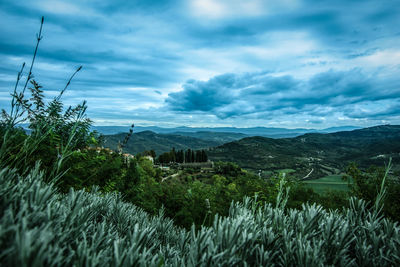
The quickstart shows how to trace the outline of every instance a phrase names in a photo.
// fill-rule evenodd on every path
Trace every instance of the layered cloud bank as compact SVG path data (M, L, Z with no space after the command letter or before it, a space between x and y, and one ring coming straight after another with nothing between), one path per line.
M171 93L166 100L171 110L190 112L198 111L213 114L222 119L229 117L236 117L249 114L265 114L270 117L276 113L291 114L300 113L311 116L327 116L333 112L356 118L389 116L396 113L397 100L400 96L400 80L396 77L380 77L376 74L365 74L359 69L352 69L348 71L329 71L317 74L306 80L298 79L290 75L278 76L268 73L227 74L216 76L207 81L188 80L183 86L183 90L175 93ZM383 106L377 113L369 112L368 105L379 105ZM393 105L387 105L388 101Z
M74 81L65 97L67 105L87 99L89 104L89 115L98 124L128 124L132 121L148 125L173 126L182 125L205 126L250 126L325 127L348 124L366 126L383 123L400 124L400 50L398 46L400 39L400 6L394 1L312 1L308 0L262 1L258 0L240 1L211 0L173 1L18 1L3 0L0 4L1 39L0 44L0 105L7 108L17 70L23 61L28 62L33 49L40 16L45 15L44 38L40 48L34 72L36 78L43 84L49 98L54 96L77 66L83 65L84 69Z

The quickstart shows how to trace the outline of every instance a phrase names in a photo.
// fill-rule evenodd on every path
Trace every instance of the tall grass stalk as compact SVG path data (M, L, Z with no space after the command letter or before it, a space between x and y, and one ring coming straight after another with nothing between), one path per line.
M381 183L380 188L375 200L374 207L374 214L375 218L382 214L382 211L384 207L384 202L386 195L386 185L385 187L386 180L390 171L392 167L392 158L390 158L388 164L385 169L385 173Z
M23 107L23 103L20 102L22 101L14 101L14 98L18 100L19 99L23 99L27 86L29 82L32 78L33 77L33 73L32 72L36 57L38 50L39 44L43 37L42 35L42 31L44 22L44 17L42 17L39 32L36 37L36 44L31 63L27 77L25 83L21 92L17 94L17 89L25 64L24 62L21 69L22 70L18 73L17 80L15 86L13 95L13 99L10 116L11 121L9 122L10 127L14 127L15 125L24 121L22 118L19 122L18 119L19 118L23 117L24 111L22 113L20 109Z
M25 174L29 172L28 163L32 155L36 152L39 147L50 135L54 130L49 122L45 120L37 123L37 118L42 119L44 111L43 95L41 95L40 87L36 82L32 80L33 76L32 72L35 62L40 42L43 38L42 33L44 18L42 16L39 31L36 37L36 44L29 70L24 85L20 92L18 89L23 73L25 66L24 62L18 74L12 95L10 114L3 110L2 111L1 127L5 130L2 134L2 142L0 148L0 167L11 166L19 169L21 173ZM54 179L58 180L62 177L61 168L66 158L72 153L71 144L75 139L78 125L84 117L86 110L86 103L85 101L79 106L73 127L71 127L66 144L59 143L59 156L54 164L53 169L48 176L48 179ZM22 140L17 140L15 133L17 130L16 126L30 119L36 122L35 126L27 137ZM52 104L59 105L61 97L67 89L75 75L83 68L80 65L70 77L63 89L55 99L50 104L49 109ZM33 85L32 93L36 98L34 99L36 106L36 110L31 109L32 105L25 97L26 88L30 81ZM14 157L8 157L13 152Z

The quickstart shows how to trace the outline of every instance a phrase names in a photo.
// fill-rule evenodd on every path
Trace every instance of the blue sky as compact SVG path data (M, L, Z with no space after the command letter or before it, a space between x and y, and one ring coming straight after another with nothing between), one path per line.
M55 96L78 66L83 65L83 69L75 78L63 98L68 106L88 100L88 116L98 125L127 125L133 123L144 126L154 125L162 127L183 126L288 127L322 128L345 125L368 126L387 123L400 124L400 8L398 0L339 0L335 1L313 0L249 0L245 1L231 0L142 1L74 0L63 1L53 0L0 0L0 102L1 108L7 108L17 72L23 62L29 62L32 54L41 16L45 16L42 41L33 71L35 78L44 88L46 96L50 99Z

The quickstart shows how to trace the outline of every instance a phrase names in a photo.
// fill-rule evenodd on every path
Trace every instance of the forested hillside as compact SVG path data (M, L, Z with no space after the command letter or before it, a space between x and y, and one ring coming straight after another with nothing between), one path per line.
M300 178L304 177L312 170L311 178L321 177L328 174L333 174L343 172L350 162L354 162L363 168L367 168L372 165L383 165L391 156L394 163L400 163L400 126L392 125L384 125L364 129L326 134L307 134L293 138L274 139L262 137L249 137L214 148L208 152L211 159L216 160L231 161L235 162L244 168L256 171L263 170L267 173L271 171L283 169L292 169L296 171L292 174Z
M193 137L205 140L205 141L218 142L223 144L229 142L241 139L248 136L246 134L230 132L221 132L203 131L199 131L197 132L175 132L174 134Z
M203 149L223 144L224 142L214 138L214 140L210 139L202 139L194 137L175 134L159 134L149 131L144 131L142 132L134 133L125 146L125 152L132 154L136 154L145 151L154 150L158 156L159 155L165 152L169 152L173 148L178 150L195 149ZM104 145L112 149L117 149L118 143L119 142L124 139L127 133L120 133L122 134L108 135L104 136L105 141Z

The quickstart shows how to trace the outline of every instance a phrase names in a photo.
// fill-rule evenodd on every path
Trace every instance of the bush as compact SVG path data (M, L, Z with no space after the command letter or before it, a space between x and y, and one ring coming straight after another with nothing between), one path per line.
M400 182L399 177L394 176L387 173L387 169L377 167L373 166L368 169L364 172L358 169L355 164L351 164L347 169L347 174L352 178L353 182L351 189L352 193L357 197L363 199L367 201L372 205L377 197L379 192L380 186L387 176L386 182L386 196L384 200L385 204L383 208L385 215L397 221L400 221Z

